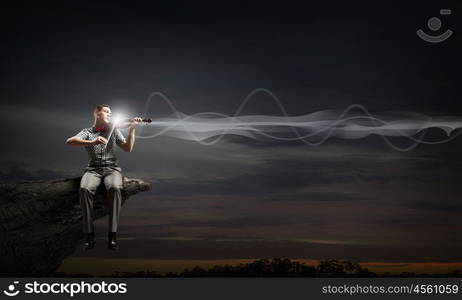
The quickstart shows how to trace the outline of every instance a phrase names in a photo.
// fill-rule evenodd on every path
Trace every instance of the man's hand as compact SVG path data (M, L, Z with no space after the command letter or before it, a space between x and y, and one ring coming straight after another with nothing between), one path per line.
M141 124L142 120L142 118L138 117L134 118L133 118L129 126L130 129L135 129Z
M98 136L97 138L93 140L91 144L94 145L102 144L106 145L108 142L109 141L105 138L101 136Z

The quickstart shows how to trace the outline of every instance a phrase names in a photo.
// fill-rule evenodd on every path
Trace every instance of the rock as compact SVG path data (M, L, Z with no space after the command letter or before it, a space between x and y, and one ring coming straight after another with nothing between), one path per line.
M60 265L63 259L72 254L78 247L82 246L85 236L82 231L82 212L78 197L78 192L80 177L76 178L47 181L25 182L13 185L3 184L0 188L0 276L15 277L30 277L51 276ZM124 182L122 206L130 196L149 189L151 185L139 179L130 179L125 177ZM103 200L106 194L103 183L98 189L95 195L94 207L95 219L107 215Z

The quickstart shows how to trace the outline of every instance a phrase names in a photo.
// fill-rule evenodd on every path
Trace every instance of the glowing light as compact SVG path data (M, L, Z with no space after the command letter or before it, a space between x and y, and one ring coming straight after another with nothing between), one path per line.
M219 142L226 134L240 135L257 140L270 139L285 141L300 141L310 146L320 146L330 138L353 139L358 139L373 135L380 136L388 146L398 151L410 151L420 144L432 145L446 143L461 135L462 131L453 132L462 128L462 116L449 116L431 117L416 113L382 114L374 116L363 106L356 104L350 105L344 111L327 110L296 116L289 116L281 101L270 91L262 87L251 92L244 100L232 116L214 112L204 112L188 115L179 112L170 100L163 94L159 92L152 93L146 101L144 108L143 119L147 115L152 99L156 96L164 100L174 114L170 117L157 119L149 124L149 128L158 129L156 133L145 135L141 135L139 130L137 137L146 139L164 135L197 142L204 145L212 145ZM281 111L282 116L254 115L239 115L243 109L256 93L264 93L270 96ZM442 130L447 137L436 141L424 140L429 128L437 128ZM389 137L403 137L412 142L409 146L399 146L393 143Z
M123 120L123 118L122 114L116 114L113 119L114 126L115 125L120 125Z

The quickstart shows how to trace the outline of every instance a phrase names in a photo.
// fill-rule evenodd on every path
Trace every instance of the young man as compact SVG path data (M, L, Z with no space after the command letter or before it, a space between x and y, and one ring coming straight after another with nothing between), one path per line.
M80 204L83 211L83 230L86 234L85 250L94 249L95 241L95 236L93 222L93 197L97 188L103 180L107 191L107 201L106 206L109 212L108 244L108 248L112 250L118 250L116 234L122 199L121 190L123 186L122 168L118 167L118 161L114 153L116 144L126 152L130 152L133 150L135 141L135 131L141 122L141 118L133 118L129 126L129 134L126 140L120 131L111 122L111 110L108 104L97 105L94 111L94 116L95 120L92 127L83 129L76 135L66 140L65 144L73 146L84 146L88 154L89 162L81 179L79 191Z

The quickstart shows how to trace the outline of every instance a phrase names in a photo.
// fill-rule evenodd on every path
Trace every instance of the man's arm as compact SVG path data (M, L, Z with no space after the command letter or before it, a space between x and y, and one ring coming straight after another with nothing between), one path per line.
M125 143L120 143L119 146L121 148L125 151L128 152L132 152L134 147L135 141L135 133L136 129L139 125L142 120L141 118L135 118L131 123L129 127L130 127L129 134L127 139Z
M128 152L132 152L133 148L134 148L135 138L135 130L134 128L130 128L130 131L127 139L125 143L118 144L120 145L118 146L124 150L124 151Z
M108 142L106 138L99 136L96 139L92 140L85 140L77 136L73 136L73 137L68 138L65 143L66 145L75 146L86 146L100 144L107 144L107 142Z

